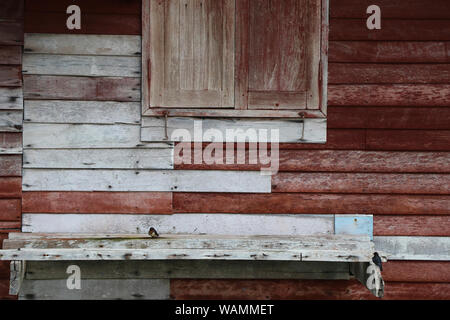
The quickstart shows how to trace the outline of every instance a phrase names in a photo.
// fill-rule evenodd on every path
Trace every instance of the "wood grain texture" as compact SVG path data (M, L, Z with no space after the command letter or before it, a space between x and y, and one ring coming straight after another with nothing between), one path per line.
M378 236L450 236L450 218L447 216L412 216L397 215L393 216L374 216L374 234Z
M103 34L110 35L141 35L141 22L140 15L124 15L119 13L113 14L82 13L82 28L79 30L68 30L66 26L67 15L64 10L63 12L25 12L25 22L24 29L26 33L44 33L67 34L95 34L99 35ZM42 23L43 20L47 23Z
M450 64L383 64L379 63L375 64L345 63L329 63L329 83L332 84L435 84L444 84L450 82Z
M13 154L22 153L22 133L6 132L0 132L0 154Z
M3 21L0 25L0 45L23 45L23 39L24 41L23 32L23 24L22 22L10 21Z
M17 177L21 176L22 162L22 157L19 155L0 155L0 177Z
M450 262L432 261L390 261L387 263L383 264L383 279L388 282L409 282L450 283Z
M1 61L3 65L20 65L22 62L22 50L20 46L8 46L0 45L0 61Z
M158 170L62 170L40 169L25 169L23 173L23 190L30 191L114 191L127 192L138 191L147 192L151 191L162 192L228 192L271 193L270 176L263 176L259 172L231 171L202 171Z
M7 87L17 87L22 85L21 74L21 68L22 67L18 66L0 65L0 86Z
M310 144L286 143L280 144L280 150L290 150L311 149L318 150L316 149L327 150L360 150L365 149L365 129L327 129L327 140L325 144Z
M450 196L414 195L382 195L330 194L273 194L269 195L243 194L222 194L174 193L174 212L185 213L243 213L300 214L375 214L435 215L446 215L450 213Z
M22 182L21 178L17 177L1 177L0 180L0 198L21 198L22 192L21 193L22 186Z
M2 208L0 211L0 220L7 221L16 221L20 220L21 216L21 200L19 199L0 199L0 207Z
M172 197L171 193L138 192L130 193L107 192L24 192L22 200L23 212L32 213L73 213L96 214L170 214L172 211Z
M22 132L23 112L20 110L6 110L4 111L0 110L0 132Z
M449 42L427 41L423 42L419 41L330 41L329 46L329 61L343 63L448 63L450 60L450 51L446 49L449 45Z
M383 18L396 19L422 19L426 20L441 19L446 19L450 18L450 4L444 0L435 0L431 2L422 0L412 0L407 3L403 2L395 2L387 0L378 0L376 4L382 8ZM331 2L330 11L330 16L340 18L361 18L362 13L364 14L366 10L373 2L366 0L341 0L338 2Z
M368 32L366 23L366 19L350 19L332 18L330 21L330 40L335 41L424 41L450 41L449 20L412 20L384 19L382 23L382 29L372 32ZM364 10L361 15L366 11Z
M0 109L3 110L8 110L15 109L19 110L23 109L23 93L22 88L13 88L3 87L5 88L0 88Z
M59 55L63 54L76 55L90 55L113 56L140 56L141 52L141 36L115 35L85 35L63 34L35 34L29 33L25 34L24 53L54 54Z
M389 194L440 194L444 195L449 194L450 186L450 174L445 174L441 175L435 174L407 174L357 173L280 173L272 177L272 192L281 193L332 193Z
M366 142L367 149L372 150L392 150L415 151L446 151L450 150L450 130L367 130Z
M128 15L134 15L139 16L141 11L141 0L96 0L95 2L88 0L77 0L77 4L87 13L95 13L106 14L110 13ZM65 13L67 7L74 3L70 0L40 0L38 4L37 2L28 0L25 8L26 12L56 12Z
M400 85L400 84L395 85L329 85L328 90L329 97L328 104L331 106L411 106L426 107L430 106L439 107L439 106L446 107L450 98L450 85L444 84Z
M322 299L337 300L363 300L378 299L371 295L369 291L357 281L325 280L171 280L171 296L177 300L197 300L206 299L229 300L318 300ZM445 300L449 299L449 295L450 284L446 283L390 283L386 283L384 300L429 300L438 299Z
M24 75L24 95L25 99L60 100L83 100L106 101L120 101L125 102L140 101L140 78L117 78L113 77L107 78L91 78L63 76L52 76Z

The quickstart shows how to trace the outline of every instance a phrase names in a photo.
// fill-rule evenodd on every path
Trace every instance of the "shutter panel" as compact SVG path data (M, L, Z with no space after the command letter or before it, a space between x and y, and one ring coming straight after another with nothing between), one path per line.
M319 109L319 87L321 27L321 7L320 0L246 0L238 2L237 37L238 41L237 56L237 73L236 94L237 108L255 110L270 109L274 110L293 109L297 110L306 109Z
M234 62L235 0L150 0L150 68L149 72L150 92L150 107L171 108L234 108Z

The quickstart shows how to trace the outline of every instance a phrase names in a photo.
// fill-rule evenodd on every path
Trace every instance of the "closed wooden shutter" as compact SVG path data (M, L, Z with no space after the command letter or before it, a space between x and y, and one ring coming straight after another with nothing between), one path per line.
M150 0L150 68L149 72L150 94L150 107L187 108L234 108L234 54L235 0Z

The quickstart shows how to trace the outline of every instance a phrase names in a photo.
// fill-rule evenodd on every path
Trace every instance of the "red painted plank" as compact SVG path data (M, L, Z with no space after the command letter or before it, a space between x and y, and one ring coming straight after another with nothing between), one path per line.
M103 101L107 100L118 101L140 101L140 79L134 78L92 77L94 78L61 76L44 76L26 75L24 78L24 98L31 99L50 99L73 100L92 100Z
M22 64L22 51L20 46L2 46L4 45L0 46L0 60L1 64L6 65L18 65Z
M49 192L25 192L23 195L23 212L34 213L62 213L107 214L111 213L124 214L168 214L172 213L172 193L148 192Z
M21 227L21 221L0 221L0 235L6 235L10 232L19 232Z
M230 300L317 300L323 299L338 300L346 300L377 299L360 283L356 280L349 281L345 280L171 280L171 296L176 300L203 299ZM422 300L441 299L445 300L450 298L450 283L410 283L386 282L384 300L406 299L411 300Z
M380 6L383 18L418 19L450 19L450 3L446 0L435 0L431 1L427 0L411 0L405 1L377 0L375 4L373 0L340 0L338 1L331 1L330 6L330 17L347 18L360 18L364 16L368 7L373 4Z
M450 129L450 108L446 107L435 108L431 107L342 107L334 106L329 108L328 115L328 128L354 128L385 129L428 129L432 130L441 129Z
M21 170L22 162L22 156L20 155L0 155L0 177L20 177L22 174Z
M21 19L23 18L24 4L24 0L2 0L0 3L0 19L16 20Z
M366 19L342 19L332 18L330 21L330 30L329 39L332 41L365 41L369 40L386 41L450 41L450 20L390 20L386 19L382 20L381 30L367 30Z
M324 149L345 150L359 150L365 148L365 130L351 129L328 129L327 132L327 142L324 144L301 144L297 143L289 144L281 144L279 149L286 150L311 149L319 149L326 150Z
M429 41L425 42L413 41L409 42L403 41L349 41L330 41L329 46L329 62L354 63L446 63L450 62L450 51L446 50L450 44L447 42L433 42Z
M4 22L0 22L0 45L22 45L24 40L23 33L23 24L20 22L10 22L2 21Z
M372 150L384 150L407 151L450 151L450 130L428 130L430 131L422 130L367 130L367 149Z
M450 174L393 174L371 173L280 173L272 177L272 192L281 193L350 193L373 194L441 194L443 195L450 194Z
M21 216L21 200L19 199L0 199L0 220L7 221L13 221L20 220Z
M399 216L374 216L374 235L381 236L450 236L450 216Z
M42 12L25 12L25 33L31 33L86 34L126 35L141 35L141 19L139 15L106 14L86 14L82 12L81 19L81 30L69 30L66 26L66 22L68 15L64 13Z
M450 85L445 84L413 85L402 85L398 84L396 85L330 85L328 88L328 104L331 106L416 106L421 107L432 106L436 107L443 106L445 107L449 105L450 97Z
M328 172L369 172L392 173L450 173L450 152L389 152L367 151L332 151L326 150L322 151L298 150L282 150L280 153L280 171L287 171Z
M127 15L141 15L141 0L94 0L96 1L88 0L77 0L75 4L73 0L41 0L37 1L33 0L26 0L25 10L28 12L53 12L66 13L67 7L73 4L77 5L81 8L82 12L106 14L111 13Z
M21 196L22 184L22 179L17 177L0 177L0 198L20 198Z
M388 282L411 282L450 283L450 262L432 261L391 261L383 264L383 271L382 275L384 280Z
M435 215L450 215L450 196L424 195L384 195L342 194L301 194L297 193L269 194L225 194L203 193L174 193L173 198L174 213L240 213L244 214L253 213L283 214L395 214L422 215L426 214Z
M0 282L0 300L17 300L18 297L9 295L9 279L1 279Z
M432 84L436 83L439 84L450 83L450 64L378 64L340 63L329 63L329 83L332 84Z
M18 87L22 85L22 81L21 66L16 66L0 65L0 86L5 87Z

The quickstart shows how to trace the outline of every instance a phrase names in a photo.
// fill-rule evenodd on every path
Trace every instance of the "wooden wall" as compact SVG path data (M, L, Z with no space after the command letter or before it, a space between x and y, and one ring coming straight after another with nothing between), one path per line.
M0 3L0 247L3 239L7 237L8 232L18 232L21 227L21 200L22 169L22 120L23 116L22 79L21 73L22 67L23 21L23 0L7 0ZM9 289L9 262L0 262L0 299L14 299L15 297L8 295Z
M448 1L437 0L430 4L426 0L396 1L378 0L384 17L381 31L368 31L365 26L365 10L373 2L357 0L331 0L328 141L325 145L282 144L281 172L272 178L259 176L258 166L194 165L174 165L173 149L171 145L142 143L140 139L139 68L140 0L78 1L83 11L83 29L72 33L65 29L65 9L71 1L44 0L39 2L27 1L25 11L24 97L25 101L23 207L25 231L44 231L50 213L59 222L52 225L77 231L89 230L89 221L100 221L107 213L116 226L129 219L136 219L144 229L149 218L159 215L213 214L288 214L299 217L321 216L325 219L334 214L373 214L375 242L380 249L392 254L393 259L385 267L386 299L449 299L450 265L447 252L450 236L450 75L450 10ZM276 280L171 280L171 296L176 299L208 298L367 299L369 295L361 285L346 281ZM71 39L63 33L81 34L77 46L67 44ZM97 67L85 68L87 62ZM211 184L213 178L220 183ZM91 38L82 35L99 35Z

